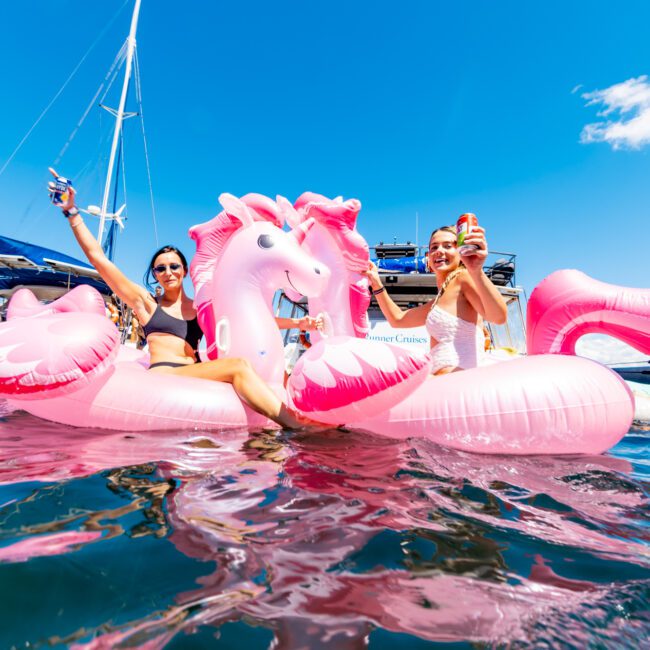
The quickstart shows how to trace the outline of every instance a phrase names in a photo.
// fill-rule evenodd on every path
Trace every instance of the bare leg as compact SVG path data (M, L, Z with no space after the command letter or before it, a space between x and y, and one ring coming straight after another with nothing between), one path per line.
M225 382L232 384L239 397L257 412L287 428L302 428L318 424L288 408L263 380L259 376L247 360L238 358L226 358L200 363L187 365L174 368L162 366L151 371Z
M438 376L448 374L455 371L459 370L458 368L450 367L439 368L435 373L434 371L433 376Z

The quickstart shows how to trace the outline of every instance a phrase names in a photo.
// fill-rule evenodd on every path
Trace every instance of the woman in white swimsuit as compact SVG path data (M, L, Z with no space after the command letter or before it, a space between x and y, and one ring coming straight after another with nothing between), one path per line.
M464 243L476 245L477 249L474 253L463 255L462 260L456 245L456 232L453 225L435 229L430 238L427 262L429 270L435 273L439 290L435 299L415 308L404 310L394 303L383 286L376 266L372 262L365 273L382 312L391 326L405 328L425 325L431 338L432 372L437 375L479 366L484 353L483 320L498 324L505 323L507 316L506 304L497 289L483 271L483 265L488 253L484 229L477 227L466 237Z

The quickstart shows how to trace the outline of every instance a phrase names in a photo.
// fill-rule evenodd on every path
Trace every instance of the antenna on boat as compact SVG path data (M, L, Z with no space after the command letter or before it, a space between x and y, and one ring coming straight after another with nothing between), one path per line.
M415 213L415 235L416 257L416 270L418 264L417 257L418 259L420 254L419 247L419 234L418 230L419 224L419 214L417 210Z
M132 68L132 64L136 45L135 38L140 8L141 0L135 0L135 4L131 22L130 31L126 43L125 71L121 96L117 110L102 105L107 111L114 115L116 119L103 197L99 216L100 220L97 238L101 246L104 232L106 218L114 220L116 215L107 213L109 199L111 192L112 179L118 145L121 137L123 120L138 114L125 112L125 108ZM108 243L112 258L112 241ZM121 213L122 208L117 212Z

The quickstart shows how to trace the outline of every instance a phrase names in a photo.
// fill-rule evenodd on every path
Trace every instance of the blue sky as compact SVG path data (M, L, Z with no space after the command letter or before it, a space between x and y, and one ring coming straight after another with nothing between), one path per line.
M627 2L616 10L609 2L373 1L181 2L143 0L138 39L145 119L160 241L177 243L191 255L187 228L216 214L220 192L282 194L293 200L305 190L361 199L363 206L358 227L369 243L415 238L415 212L419 213L421 242L433 227L453 222L461 212L474 211L487 229L491 249L518 253L518 279L528 292L547 274L559 268L577 268L603 281L630 286L649 286L646 239L650 200L649 83L641 77L650 73L650 2ZM97 36L124 4L123 0L24 1L5 5L2 41L4 102L0 103L0 161L5 161ZM72 237L44 193L47 172L98 87L128 32L132 2L128 2L50 111L1 176L2 234L77 254ZM138 121L127 122L126 159L129 221L118 247L117 262L138 281L155 246ZM110 126L107 114L93 110L67 152L58 170L74 178L82 204L99 203L107 146L99 147ZM116 105L117 86L107 100Z

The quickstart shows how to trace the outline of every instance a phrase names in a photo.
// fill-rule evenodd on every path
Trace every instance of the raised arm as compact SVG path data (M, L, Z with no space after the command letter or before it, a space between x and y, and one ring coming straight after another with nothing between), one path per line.
M465 244L474 244L479 248L474 254L461 256L468 273L462 274L460 280L461 290L474 309L487 321L497 324L504 324L507 319L507 305L496 287L483 271L483 265L487 256L488 252L484 229L479 227L471 231L465 239Z
M429 311L431 308L431 301L417 307L405 310L401 309L390 297L384 287L379 276L378 270L375 264L370 262L367 270L364 274L368 278L371 288L379 306L384 316L391 327L398 327L407 328L418 327L424 325Z
M139 315L149 314L156 308L155 302L144 288L131 281L120 271L116 265L107 258L99 243L87 227L75 204L75 189L70 188L68 201L60 206L76 239L88 260L116 295L128 305ZM50 171L56 178L58 174L50 167Z

